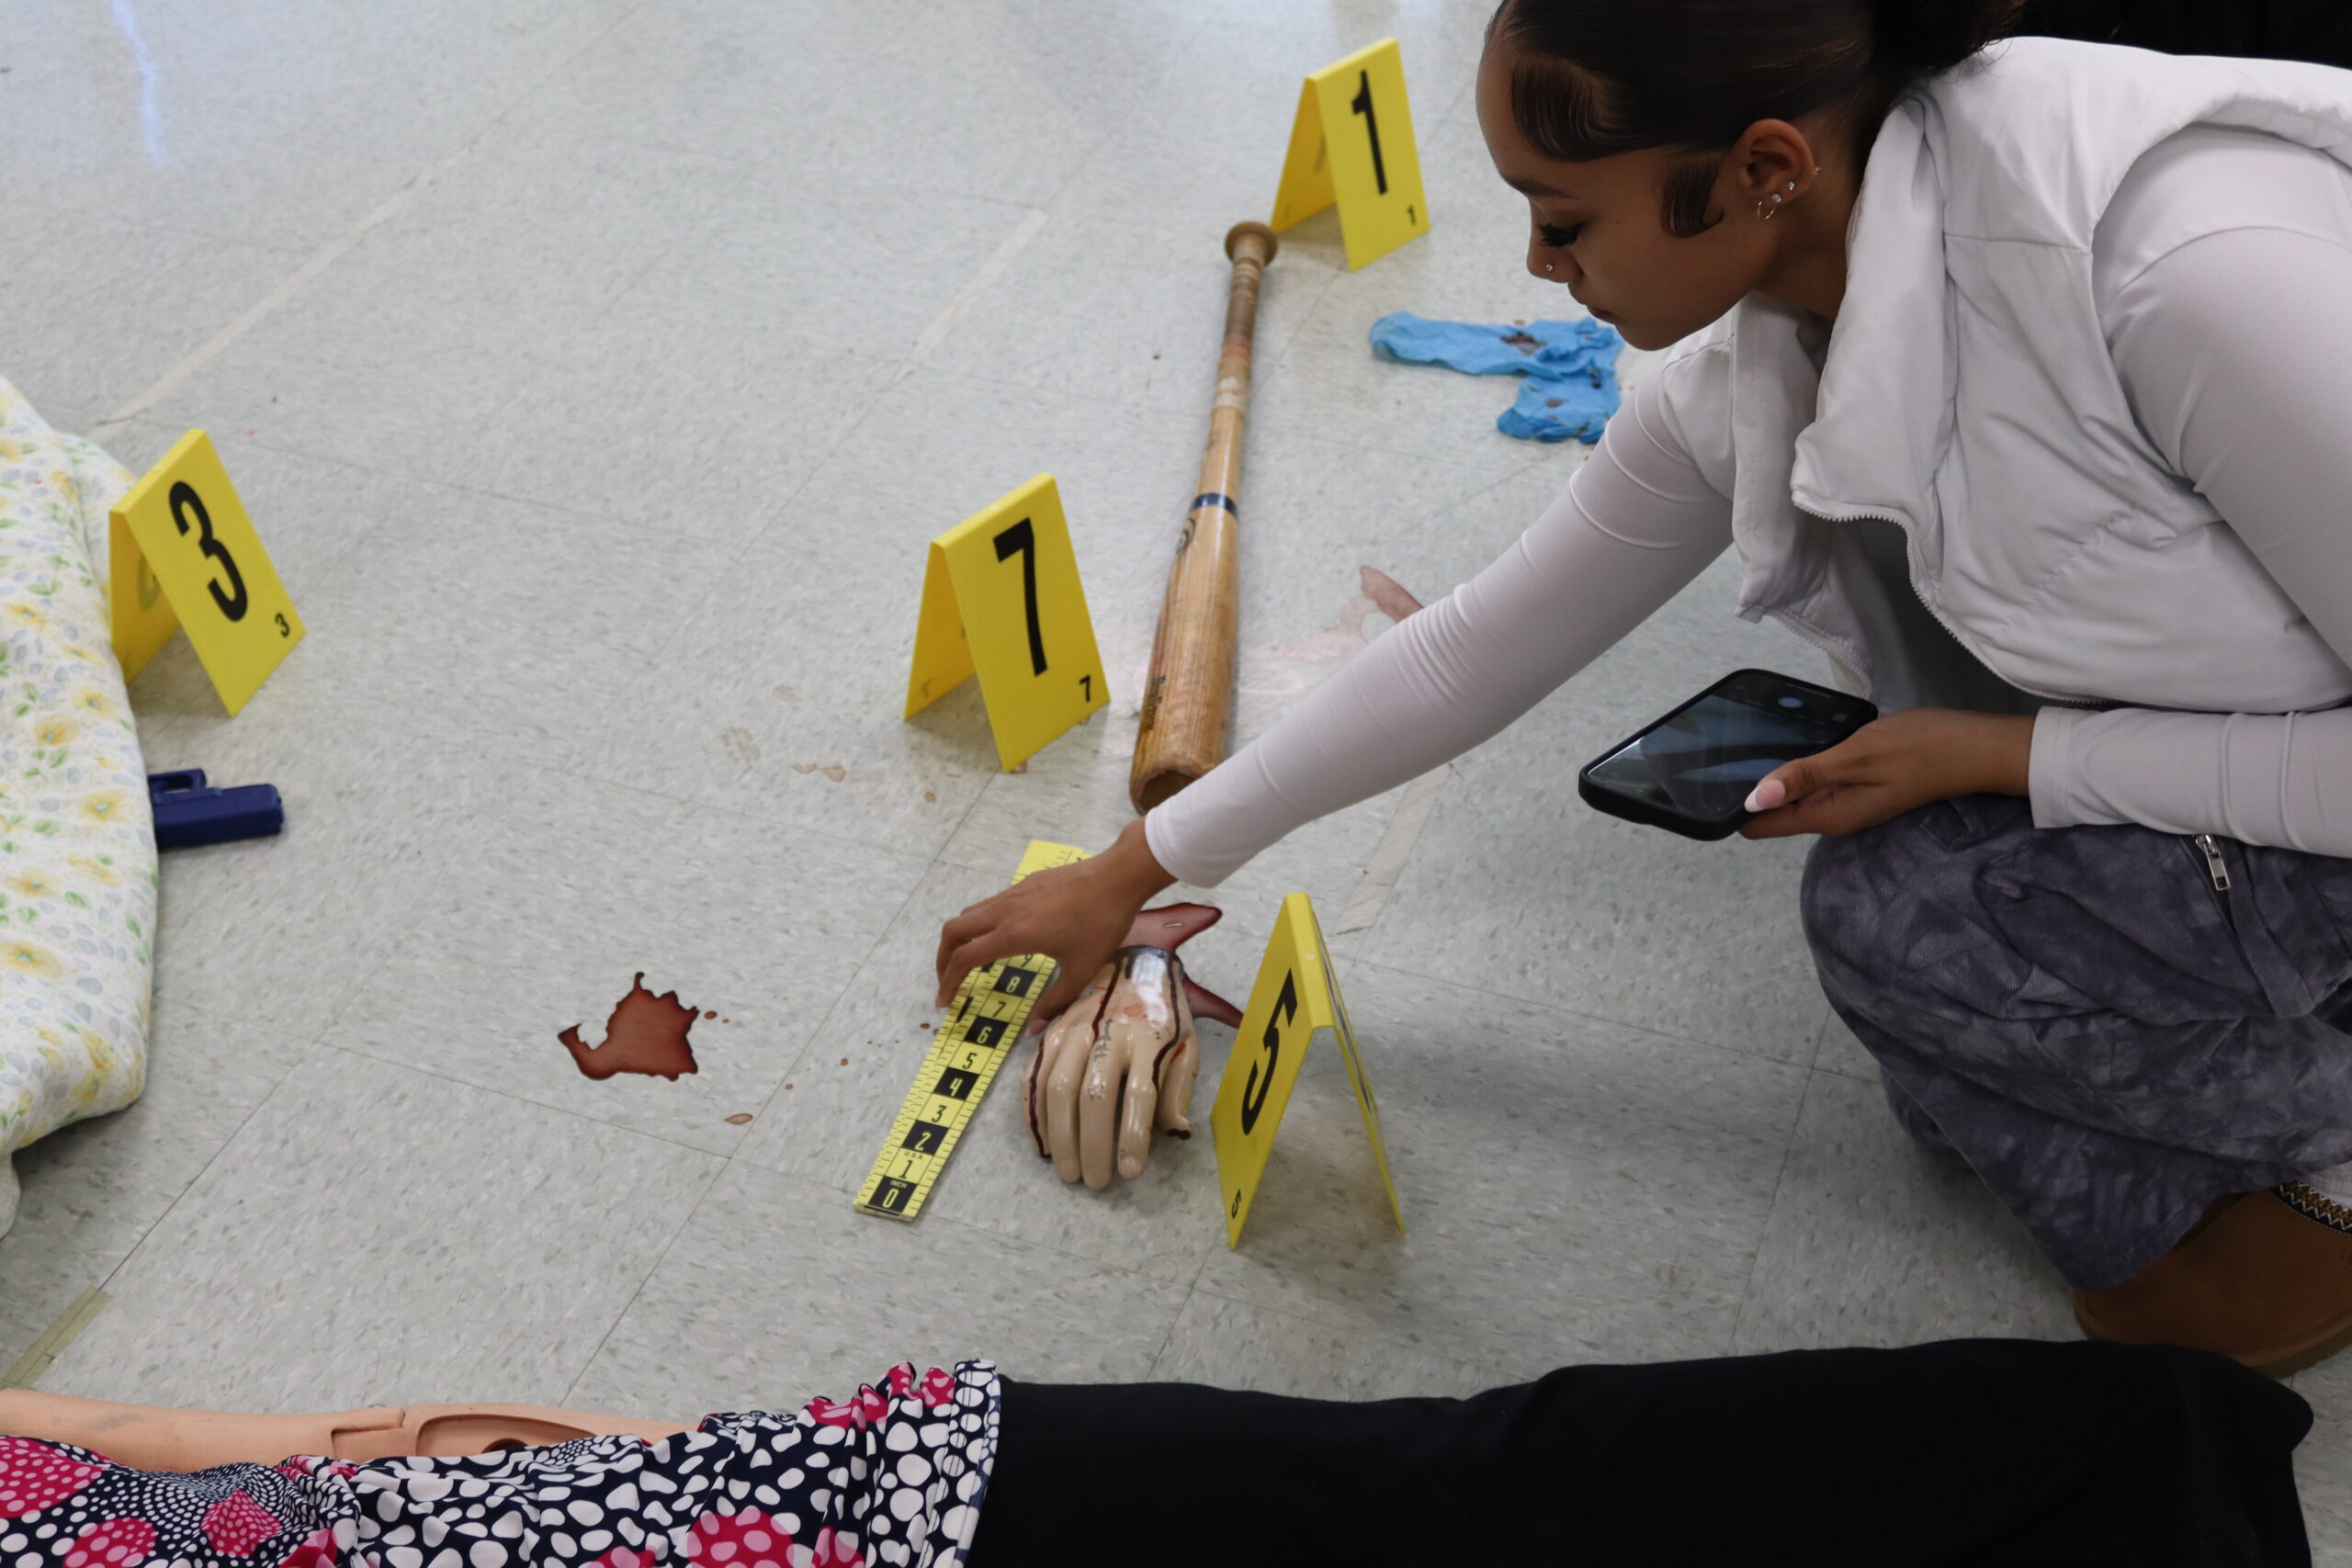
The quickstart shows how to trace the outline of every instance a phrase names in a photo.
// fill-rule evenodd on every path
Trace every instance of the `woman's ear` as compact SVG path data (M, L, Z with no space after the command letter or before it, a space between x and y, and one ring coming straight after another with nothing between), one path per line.
M1783 119L1764 119L1752 124L1726 154L1725 166L1735 198L1743 204L1774 209L1797 198L1809 186L1819 169L1809 140L1796 125Z

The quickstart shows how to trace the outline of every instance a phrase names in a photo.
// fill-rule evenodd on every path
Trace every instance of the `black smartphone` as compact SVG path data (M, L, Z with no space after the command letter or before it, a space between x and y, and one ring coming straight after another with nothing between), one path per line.
M1877 717L1876 707L1863 699L1770 671L1742 670L1733 673L1589 763L1578 774L1579 794L1588 804L1603 812L1700 840L1718 840L1732 834L1749 816L1744 802L1762 777L1790 761L1829 749Z

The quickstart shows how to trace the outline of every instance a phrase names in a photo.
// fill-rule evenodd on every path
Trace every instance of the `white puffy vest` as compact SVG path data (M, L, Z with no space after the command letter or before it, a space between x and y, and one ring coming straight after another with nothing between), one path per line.
M1807 318L1755 297L1676 354L1702 355L1675 394L1675 412L1704 470L1734 501L1734 536L1746 564L1740 613L1772 615L1831 653L1888 709L1915 705L1937 684L1849 520L1890 518L1903 527L1916 595L1967 651L2012 686L2063 701L2222 712L2281 712L2331 706L2352 698L2352 674L2209 503L2167 466L2137 428L2106 346L2093 296L2091 246L2095 227L2133 162L2171 134L2198 123L2256 129L2352 161L2352 73L2302 64L2156 55L2136 50L2037 39L2012 40L1932 81L1891 114L1872 147L1850 235L1848 289L1820 372L1801 340Z

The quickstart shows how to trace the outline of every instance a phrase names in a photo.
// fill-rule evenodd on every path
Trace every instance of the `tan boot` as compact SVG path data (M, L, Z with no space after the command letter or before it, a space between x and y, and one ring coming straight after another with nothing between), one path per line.
M0 1392L0 1433L74 1444L135 1469L189 1472L232 1462L273 1464L293 1454L317 1454L355 1461L402 1456L448 1457L558 1443L593 1435L629 1435L653 1441L691 1429L683 1426L533 1405L492 1404L374 1407L331 1414L275 1416L183 1410L97 1401L19 1390Z
M2267 1375L2282 1378L2323 1360L2352 1342L2352 1213L2298 1181L2247 1195L2211 1213L2177 1247L2120 1287L2074 1294L2075 1316L2090 1338L2132 1344L2167 1344L2223 1353Z

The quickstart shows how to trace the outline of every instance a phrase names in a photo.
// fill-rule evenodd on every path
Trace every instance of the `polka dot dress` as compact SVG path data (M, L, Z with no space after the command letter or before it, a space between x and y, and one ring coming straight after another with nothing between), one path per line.
M242 1463L190 1474L130 1470L74 1447L0 1437L0 1568L957 1568L972 1540L996 1449L1000 1385L991 1363L969 1361L922 1374L904 1363L844 1403L818 1398L794 1416L752 1413L708 1416L695 1431L652 1443L618 1436L456 1459L395 1459L361 1464L300 1456L273 1468Z

